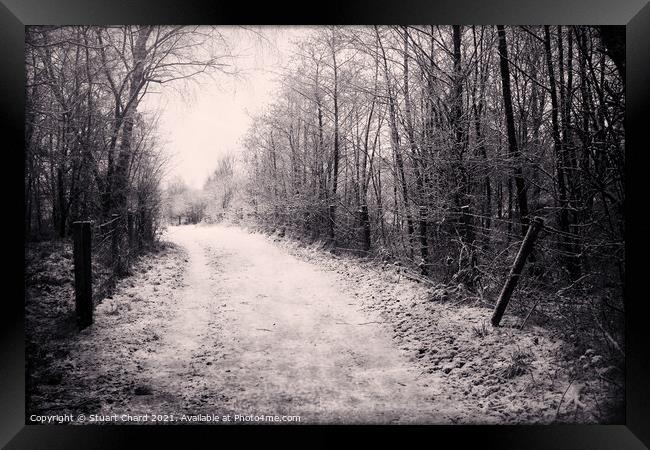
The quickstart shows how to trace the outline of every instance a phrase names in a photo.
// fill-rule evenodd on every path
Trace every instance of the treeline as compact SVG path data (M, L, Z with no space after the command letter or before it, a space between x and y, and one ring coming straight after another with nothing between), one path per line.
M141 106L145 97L171 83L179 84L204 74L219 72L229 73L233 67L227 43L216 29L210 27L132 26L31 26L26 29L25 62L26 66L25 167L25 240L63 238L70 236L72 222L80 220L93 220L97 251L110 242L110 258L118 273L125 270L126 255L133 253L133 242L127 240L127 226L135 227L138 247L146 246L155 239L162 217L161 181L166 161L156 137L155 115L143 113Z
M326 240L332 247L402 260L421 273L444 282L457 282L480 292L497 290L532 217L541 216L547 225L530 263L537 288L565 296L570 288L594 291L614 310L600 304L593 310L611 317L621 312L624 271L624 147L625 75L624 32L622 28L576 26L377 26L373 27L322 27L295 46L292 60L282 75L282 89L266 112L258 116L245 141L251 205L260 221L308 238Z
M237 222L243 219L244 201L242 189L242 175L237 168L237 160L235 154L228 153L218 159L216 167L206 181L201 189L192 189L181 177L176 177L168 183L164 192L165 216L169 224L196 224L201 222L212 223L218 223L224 221Z

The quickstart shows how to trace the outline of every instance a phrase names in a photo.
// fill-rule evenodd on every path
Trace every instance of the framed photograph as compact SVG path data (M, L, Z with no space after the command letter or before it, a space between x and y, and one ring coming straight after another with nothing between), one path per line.
M650 7L642 0L615 2L573 0L549 5L531 1L383 2L331 3L308 11L287 5L173 0L139 2L6 0L0 6L3 116L10 164L6 199L19 215L8 232L17 252L11 259L3 339L2 444L9 448L112 448L185 444L198 435L212 440L231 432L244 440L253 433L304 433L307 440L336 431L452 440L459 447L644 449L650 444L649 357L640 282L643 254L636 235L644 232L642 177L649 78Z

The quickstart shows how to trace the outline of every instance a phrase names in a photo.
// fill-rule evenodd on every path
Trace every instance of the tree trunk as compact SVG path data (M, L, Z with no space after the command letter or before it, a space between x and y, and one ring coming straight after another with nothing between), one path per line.
M460 224L465 243L470 244L474 241L470 209L471 197L471 188L467 171L464 160L464 155L467 145L467 136L463 122L463 84L464 76L462 72L461 35L461 26L455 24L452 28L453 47L453 72L452 127L454 131L454 151L455 155L454 168L454 183L456 192L454 196L456 205L460 214Z
M407 223L407 232L409 244L408 248L409 253L412 257L412 238L414 231L413 221L410 211L410 206L407 183L405 175L404 166L401 153L399 135L397 125L397 116L395 102L390 82L387 59L383 45L381 42L377 28L375 27L377 39L382 52L389 107L389 121L391 140L391 146L393 150L395 158L395 162L398 172L396 183L401 184L406 219Z
M330 225L330 239L333 244L336 240L335 232L336 226L337 188L338 182L339 160L339 116L338 93L338 70L336 56L336 51L335 34L332 35L332 52L334 84L333 89L334 115L334 146L332 184L332 198L329 205Z
M424 190L422 177L422 173L419 167L421 160L415 138L412 116L412 112L409 88L409 56L408 33L406 27L404 27L404 91L406 123L405 124L411 151L411 156L414 162L414 168L416 183L417 195L419 199L418 214L418 234L420 250L421 264L421 270L423 274L427 275L428 257L427 226L427 213L426 206L421 203L424 196Z
M512 101L512 96L510 82L510 76L505 29L501 24L497 26L499 39L500 73L501 71L502 86L508 138L509 152L514 161L514 177L521 227L521 232L524 237L527 230L528 216L527 191L519 159L520 155L517 142Z
M126 212L128 193L128 172L133 154L132 143L132 136L135 123L140 91L146 83L144 75L144 63L146 56L146 42L152 31L152 27L146 26L138 31L137 38L134 45L133 52L133 61L134 67L131 76L129 91L129 104L124 114L120 149L115 170L112 197L112 208L113 213L121 214Z
M568 219L566 199L566 194L565 175L563 163L563 150L560 136L558 120L558 113L559 109L557 95L556 82L552 60L551 45L551 40L549 26L544 26L545 34L545 46L547 69L549 77L552 110L551 111L552 134L554 145L557 177L559 201L560 210L559 213L559 225L561 230L565 232L568 231Z
M626 78L625 59L626 61L625 42L625 27L618 25L606 25L597 27L602 41L607 49L607 53L614 62L624 87L625 87Z

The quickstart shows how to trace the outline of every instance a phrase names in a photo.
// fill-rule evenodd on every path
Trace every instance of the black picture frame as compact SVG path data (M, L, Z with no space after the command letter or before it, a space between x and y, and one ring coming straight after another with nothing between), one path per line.
M641 170L646 170L641 158L647 149L645 123L650 103L650 4L645 0L492 0L469 0L331 1L312 6L275 2L260 3L207 0L112 0L0 0L0 90L3 157L12 157L3 174L5 212L4 222L7 227L4 243L13 243L14 251L5 255L6 276L2 306L0 409L0 444L9 448L118 448L136 446L151 448L159 444L187 445L187 440L198 436L223 445L222 435L234 433L241 439L264 436L279 430L302 434L305 444L328 439L330 431L361 431L370 437L383 438L388 432L413 439L417 435L427 443L441 445L443 438L458 447L474 444L486 448L540 448L633 449L650 447L650 347L647 343L642 278L646 265L632 263L643 260L642 236L648 224L642 213L644 200ZM620 25L626 27L626 109L626 356L626 419L623 425L478 426L375 427L249 426L240 427L176 426L170 427L25 425L24 301L22 265L16 262L25 255L18 238L23 235L22 213L24 203L21 195L23 158L24 56L24 26L32 24L119 24L426 24L549 24Z

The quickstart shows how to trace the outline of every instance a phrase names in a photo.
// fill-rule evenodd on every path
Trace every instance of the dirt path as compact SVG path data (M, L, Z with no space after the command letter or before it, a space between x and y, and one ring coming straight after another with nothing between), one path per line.
M598 375L613 373L591 349L576 359L567 358L567 344L547 329L532 324L522 331L515 316L508 315L509 327L487 328L491 309L458 303L466 297L440 300L439 289L403 279L398 266L329 255L316 246L303 248L290 240L276 242L274 238L224 226L171 226L160 249L139 259L131 276L121 280L114 295L96 306L94 324L81 332L66 328L33 339L52 343L39 347L42 362L32 376L35 387L29 399L29 411L40 414L83 414L100 416L98 422L122 421L121 415L174 415L174 423L184 423L181 415L300 416L300 423L476 423L605 423L619 411L620 395L607 387ZM53 292L33 300L29 316L46 322L57 298L72 302L71 287ZM68 311L73 304L58 305Z
M181 299L160 343L160 349L146 364L153 391L161 391L190 400L205 398L203 412L263 415L300 415L302 423L405 422L435 423L446 422L441 402L434 397L434 388L418 378L419 374L380 326L377 319L359 311L359 302L339 288L336 275L299 260L275 246L262 236L249 234L235 228L182 226L170 228L167 238L187 250L189 262ZM147 403L160 403L152 396Z

